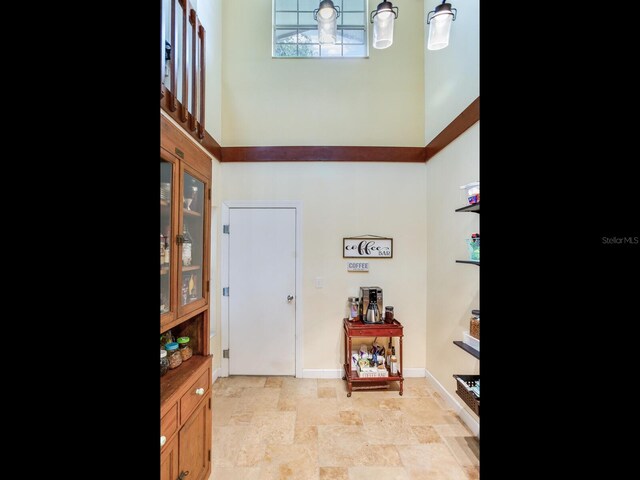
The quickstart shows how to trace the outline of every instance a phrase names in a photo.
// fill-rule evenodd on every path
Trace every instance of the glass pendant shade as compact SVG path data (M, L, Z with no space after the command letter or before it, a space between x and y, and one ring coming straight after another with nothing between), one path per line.
M318 25L318 38L320 44L336 44L337 26L337 19L339 15L339 11L334 6L333 2L329 0L323 0L320 4L318 9L314 12Z
M455 15L451 8L451 4L444 3L435 7L435 10L428 13L433 15L427 22L430 26L427 46L428 50L439 50L448 46L450 33L452 22L455 18Z
M373 26L373 47L377 49L384 49L390 47L393 43L394 22L397 17L397 7L393 7L392 3L386 1L379 4L376 10L371 13Z

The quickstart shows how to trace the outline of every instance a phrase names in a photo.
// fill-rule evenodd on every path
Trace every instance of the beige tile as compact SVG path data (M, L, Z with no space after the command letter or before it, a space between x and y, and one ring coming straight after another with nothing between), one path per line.
M319 480L319 470L317 460L317 446L310 444L294 444L290 445L270 444L266 446L261 471L260 478L267 480Z
M231 376L224 379L226 385L236 387L264 387L267 377L261 376Z
M477 438L472 436L468 436L464 437L460 436L445 436L443 438L445 443L449 448L461 466L479 466L479 444Z
M277 409L280 411L291 411L295 412L297 409L297 402L295 398L283 398L281 394L278 402Z
M300 425L296 425L294 432L294 443L304 443L317 442L318 438L318 426Z
M287 377L283 379L281 390L283 397L296 399L303 398L317 398L317 379L300 379Z
M284 380L282 377L267 377L264 386L266 388L281 388Z
M250 425L254 414L250 412L246 412L244 413L235 413L231 415L228 424L231 425Z
M338 402L334 399L318 399L300 398L297 403L297 416L296 423L299 425L338 425L342 423L338 408Z
M385 421L377 424L368 423L365 428L367 432L367 438L370 444L386 444L401 445L418 444L420 443L418 438L413 431L411 426L399 422L394 424L394 423Z
M377 467L361 466L359 467L352 467L348 469L349 475L347 478L350 480L368 480L372 479L377 480L411 480L406 470L401 467Z
M434 427L442 437L449 436L472 436L472 433L466 426L456 422L455 424L434 425Z
M447 447L443 444L439 443L430 443L432 444L409 445L398 448L403 465L410 470L411 479L431 478L460 480L466 480L466 474Z
M212 468L212 472L210 480L226 479L241 480L260 480L260 468L258 467L251 468L235 467L219 467L214 464Z
M346 382L338 379L298 379L291 377L230 377L218 379L214 385L213 409L213 467L211 479L248 480L292 479L315 480L336 478L390 480L396 479L461 480L479 480L479 442L425 379L407 379L404 386L405 394L399 397L397 382L392 382L390 390L372 391L354 391L351 397L346 396Z
M287 444L293 443L295 430L296 412L291 412L274 411L272 412L258 412L253 414L252 422L252 426L255 430L259 442L266 444L270 443Z
M280 389L257 387L248 387L243 389L241 397L236 399L236 403L234 413L260 412L271 411L277 411L280 398Z
M318 387L317 392L318 399L319 398L336 398L336 388L334 387Z
M410 427L413 432L418 439L419 443L442 443L442 440L437 430L431 426L427 426L415 425Z
M340 419L340 423L344 425L363 425L363 421L361 417L359 412L355 411L340 411L339 414Z
M349 480L349 473L348 468L344 467L320 467L319 472L319 476L320 480Z
M345 467L363 465L400 465L400 458L394 446L381 444L372 444L365 426L349 425L320 425L318 429L318 451L320 466L341 466Z
M265 443L260 442L260 443L245 444L240 446L235 462L236 465L242 467L257 467L261 466L265 453L266 447Z
M234 411L237 400L232 398L222 397L212 397L212 420L214 426L220 426L228 424Z
M477 466L466 466L462 468L465 472L467 476L468 480L479 480L480 476L479 467Z

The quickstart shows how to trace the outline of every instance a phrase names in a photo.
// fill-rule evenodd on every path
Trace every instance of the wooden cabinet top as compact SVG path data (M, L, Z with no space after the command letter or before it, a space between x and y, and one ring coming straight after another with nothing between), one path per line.
M403 336L403 326L398 320L394 319L393 323L371 324L365 323L361 320L355 321L350 321L346 318L344 318L343 323L345 331L349 336L380 336L384 337L387 336L399 337Z

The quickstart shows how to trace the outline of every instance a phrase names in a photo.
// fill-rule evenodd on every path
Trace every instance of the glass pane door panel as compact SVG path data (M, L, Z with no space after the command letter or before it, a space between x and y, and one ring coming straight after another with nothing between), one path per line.
M166 313L172 310L170 303L171 297L170 293L171 279L170 259L171 253L170 248L172 235L171 228L171 206L173 186L173 164L161 159L160 182L160 282L160 314Z
M203 285L204 226L205 198L205 184L185 171L184 175L183 196L183 231L181 279L180 305L185 305L204 298Z

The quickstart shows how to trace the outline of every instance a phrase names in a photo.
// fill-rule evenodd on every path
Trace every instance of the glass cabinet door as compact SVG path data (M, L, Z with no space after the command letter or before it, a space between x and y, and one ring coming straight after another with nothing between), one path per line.
M172 239L175 234L172 230L172 213L175 170L173 162L167 161L161 157L160 180L160 295L160 306L161 324L166 322L174 317L175 309L172 303L172 282L171 256L174 252L172 250Z
M206 248L207 228L206 216L208 212L207 195L207 184L187 169L182 169L182 216L181 235L180 239L181 257L179 262L180 268L180 279L178 297L181 315L204 305L205 288L208 272L204 270L204 259L208 252Z

